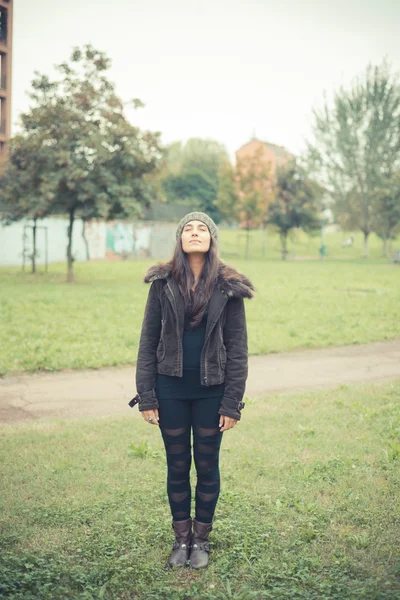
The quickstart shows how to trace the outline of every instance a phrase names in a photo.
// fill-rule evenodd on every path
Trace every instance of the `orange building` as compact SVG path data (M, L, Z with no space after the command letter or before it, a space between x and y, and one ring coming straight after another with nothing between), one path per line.
M244 145L236 151L236 161L253 156L257 155L268 164L272 178L275 179L277 168L285 164L294 157L283 147L253 138L252 140Z
M5 160L6 154L7 143L11 136L11 79L12 57L12 27L13 21L12 16L13 4L13 0L0 0L0 162Z

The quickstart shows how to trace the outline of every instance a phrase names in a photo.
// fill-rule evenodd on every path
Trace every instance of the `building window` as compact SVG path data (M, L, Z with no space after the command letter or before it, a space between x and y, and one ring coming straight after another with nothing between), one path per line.
M0 42L6 43L7 41L7 9L1 8L0 9Z
M0 135L5 135L6 131L5 111L5 100L2 98L0 98Z
M5 90L7 89L6 82L6 55L5 55L0 52L0 90Z

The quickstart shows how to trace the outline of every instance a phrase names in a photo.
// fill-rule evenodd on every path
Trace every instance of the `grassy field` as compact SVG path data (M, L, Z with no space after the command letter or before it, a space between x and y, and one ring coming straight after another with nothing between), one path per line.
M148 286L141 282L143 275L153 261L75 263L75 284L65 284L65 264L51 264L48 275L41 271L35 276L23 272L18 268L0 268L0 377L13 372L89 368L135 363ZM247 261L230 252L238 233L223 232L222 248L227 250L221 255L225 260L249 276L256 286L257 297L246 303L250 354L262 354L300 348L311 348L345 344L357 344L400 336L400 320L398 316L400 294L399 281L400 267L382 259L361 260L356 258L294 261L255 258ZM338 234L332 234L332 244L338 242ZM273 246L270 238L268 248ZM307 245L314 239L308 238Z
M165 570L173 539L165 482L166 472L164 449L158 429L146 425L137 412L127 417L32 422L13 426L1 425L0 463L1 467L0 597L18 600L173 600L245 600L249 599L292 600L394 600L400 597L400 382L370 386L341 387L331 391L248 400L241 423L233 430L224 434L221 450L222 490L210 539L212 543L210 568L205 572Z
M363 241L363 234L359 232L346 233L342 232L330 232L323 235L324 242L327 248L327 260L341 260L345 259L356 260L362 257ZM312 236L300 230L293 230L289 233L288 242L289 259L319 259L319 249L321 245L321 236L319 232ZM263 252L263 245L264 233L259 230L251 231L249 248L250 254L250 259L269 259L273 260L281 258L281 246L279 237L271 226L267 231L265 247L265 252ZM245 258L247 232L242 230L221 229L221 246L226 257ZM369 237L369 259L378 260L383 258L382 247L382 240L372 233ZM342 247L342 242L348 239L351 234L354 238L354 243L352 247ZM400 238L391 242L392 255L396 250L400 250Z

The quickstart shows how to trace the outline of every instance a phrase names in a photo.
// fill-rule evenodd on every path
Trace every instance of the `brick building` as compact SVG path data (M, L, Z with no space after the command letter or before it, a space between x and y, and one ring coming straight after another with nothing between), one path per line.
M248 157L256 154L262 158L269 166L273 178L275 178L277 169L294 157L283 147L253 138L252 140L244 145L236 151L236 161L239 159Z
M11 136L11 79L12 57L12 25L13 21L12 16L13 4L13 0L0 0L0 163L6 158L7 142Z

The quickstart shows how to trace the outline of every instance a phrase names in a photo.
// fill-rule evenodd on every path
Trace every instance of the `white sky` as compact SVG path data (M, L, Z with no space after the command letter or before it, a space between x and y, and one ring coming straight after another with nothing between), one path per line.
M249 140L255 131L257 137L286 147L294 153L301 151L310 132L311 108L322 103L324 88L328 93L342 84L347 84L364 70L369 61L379 64L386 55L394 68L400 71L400 0L66 0L14 0L13 109L14 133L19 113L27 109L29 102L27 94L35 70L51 75L53 65L68 59L72 46L92 43L97 49L105 51L112 60L111 78L116 84L117 92L125 101L138 96L146 105L145 109L127 111L128 118L140 127L160 131L164 143L196 137L213 138L225 144L232 157L236 149Z

